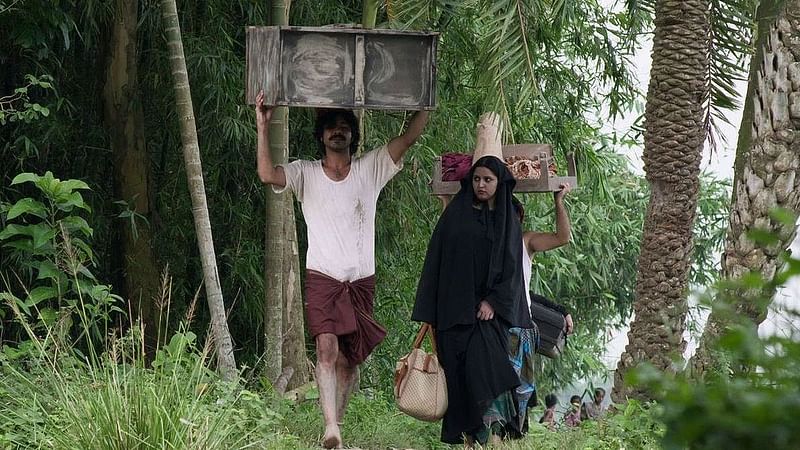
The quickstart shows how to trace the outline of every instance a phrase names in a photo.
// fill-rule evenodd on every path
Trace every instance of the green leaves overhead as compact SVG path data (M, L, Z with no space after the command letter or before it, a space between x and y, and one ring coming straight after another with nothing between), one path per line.
M635 46L635 38L645 23L641 18L631 18L624 12L614 12L600 5L598 1L507 0L454 2L450 1L404 0L390 3L387 12L393 25L402 28L434 28L442 32L443 52L456 52L465 55L461 71L454 74L457 83L467 85L481 92L482 109L500 111L508 125L517 125L513 116L524 116L536 109L553 115L568 105L568 114L582 115L598 106L593 102L600 98L606 103L612 116L620 112L636 95L632 77L625 64ZM448 50L448 46L465 46ZM452 70L439 65L445 72Z
M707 94L705 120L709 142L713 150L716 146L716 135L720 135L718 121L731 125L726 116L726 111L737 110L740 106L741 93L736 89L736 83L748 79L747 63L753 54L752 39L755 27L755 12L759 0L711 0L711 32L709 50L709 72L707 81L709 90Z
M608 191L600 174L598 151L606 151L598 127L631 107L638 95L634 77L629 69L637 38L648 22L637 9L634 15L602 6L599 1L539 0L458 1L402 0L387 3L387 12L392 28L435 29L441 32L437 69L438 73L437 90L440 106L453 115L453 107L466 109L474 122L480 113L489 110L498 111L505 121L505 143L539 142L552 144L556 158L574 152L582 185L602 199ZM462 140L453 131L450 141ZM460 151L471 149L471 138L468 142ZM469 128L467 138L475 132Z

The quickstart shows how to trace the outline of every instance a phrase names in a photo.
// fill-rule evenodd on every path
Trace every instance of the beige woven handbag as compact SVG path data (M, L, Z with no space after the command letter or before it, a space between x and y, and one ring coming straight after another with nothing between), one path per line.
M421 327L416 337L411 352L402 357L396 364L394 390L395 397L399 410L419 420L432 422L440 420L447 409L447 391L444 370L439 364L434 333L430 324L425 323ZM432 353L425 352L421 347L422 341L427 334L430 338L432 345Z

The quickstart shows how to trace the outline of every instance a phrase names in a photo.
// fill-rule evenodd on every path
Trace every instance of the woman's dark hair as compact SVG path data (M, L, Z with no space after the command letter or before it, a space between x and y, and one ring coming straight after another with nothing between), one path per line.
M479 159L475 162L473 166L470 174L473 175L476 168L480 167L484 167L489 169L496 177L501 178L502 174L500 173L499 166L505 167L505 164L501 160L494 156L484 156Z
M512 196L512 204L516 213L517 214L519 218L521 223L524 223L524 217L525 215L524 208L521 202L514 196Z
M358 125L358 121L353 111L344 109L325 109L318 113L314 130L314 136L319 146L320 157L325 157L325 146L322 141L323 131L328 128L335 126L337 119L340 117L347 122L351 130L351 136L350 155L354 154L357 150L360 139L360 134Z
M558 401L557 396L551 393L545 396L545 404L547 408L550 408L556 405Z

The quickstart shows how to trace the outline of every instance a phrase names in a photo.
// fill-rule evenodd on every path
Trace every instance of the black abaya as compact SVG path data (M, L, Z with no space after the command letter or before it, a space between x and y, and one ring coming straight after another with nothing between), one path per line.
M504 392L513 391L520 381L508 358L507 346L509 327L532 327L524 295L521 257L521 228L510 201L515 181L502 162L493 156L485 165L499 177L493 212L483 203L477 211L471 182L475 167L462 182L462 188L442 215L432 235L418 288L412 319L431 323L437 330L439 357L447 379L449 406L442 423L442 442L461 443L465 434L475 435L484 426L482 418L492 401ZM494 318L485 322L476 318L480 300L486 300L496 312Z

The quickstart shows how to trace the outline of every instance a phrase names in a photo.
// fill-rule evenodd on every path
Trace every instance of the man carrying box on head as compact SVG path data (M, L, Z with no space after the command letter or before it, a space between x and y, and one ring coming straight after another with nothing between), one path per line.
M403 156L421 134L428 120L428 111L418 111L412 118L405 132L359 158L353 158L360 137L358 123L352 111L339 109L322 111L317 118L314 134L320 146L320 159L315 161L300 160L284 165L273 166L268 149L268 125L273 109L264 105L264 95L261 91L256 98L257 134L257 171L262 182L271 185L277 194L290 189L301 204L308 231L308 250L306 262L305 304L310 332L315 341L317 354L316 375L325 427L322 445L326 448L342 448L340 428L350 394L358 375L358 366L383 339L386 332L372 317L375 279L374 236L376 204L381 190L392 177L402 169Z

